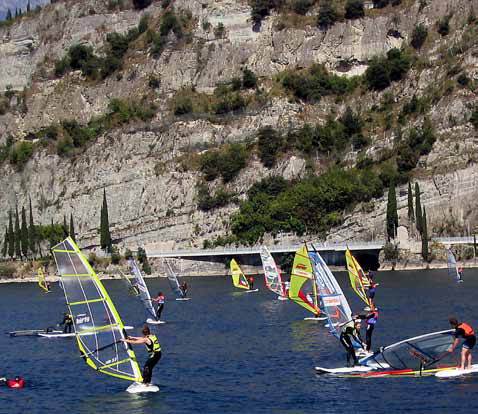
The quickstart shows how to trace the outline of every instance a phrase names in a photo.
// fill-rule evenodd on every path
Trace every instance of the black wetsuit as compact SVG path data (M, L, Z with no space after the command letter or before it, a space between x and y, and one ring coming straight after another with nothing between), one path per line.
M353 362L353 366L358 365L358 359L356 355L353 343L355 341L359 343L363 343L362 342L359 332L355 328L351 326L347 326L341 333L340 337L340 341L345 348L347 352L347 365L350 366L351 359Z
M188 287L186 283L185 283L180 286L180 287L183 299L184 298L188 297L187 296Z
M153 342L150 345L146 344L146 347L149 354L149 357L146 362L143 368L143 383L147 384L151 383L153 369L158 362L161 358L162 353L161 352L161 347L156 336L154 335L149 335L149 339Z
M72 316L68 314L69 315L65 315L63 320L60 324L60 325L64 325L63 333L72 333L73 325L73 321Z
M378 313L376 312L371 312L365 316L366 324L367 322L366 331L366 335L365 339L366 345L366 351L370 351L371 348L372 338L373 331L378 319Z
M162 302L158 302L158 306L156 312L156 316L158 320L160 320L162 312L164 308L164 303L165 299L163 295L162 300Z

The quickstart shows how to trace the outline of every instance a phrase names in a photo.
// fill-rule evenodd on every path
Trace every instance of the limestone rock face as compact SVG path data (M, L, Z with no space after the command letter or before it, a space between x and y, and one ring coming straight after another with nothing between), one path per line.
M202 246L203 241L226 233L230 215L237 211L236 203L208 213L197 210L196 185L201 175L190 166L181 165L180 157L226 143L253 140L259 128L270 125L282 131L308 123L323 123L331 110L341 113L347 104L358 112L368 110L383 99L383 92L349 97L346 102L323 99L319 105L308 105L275 95L263 106L238 114L221 117L173 117L169 100L176 92L186 87L210 94L217 85L241 74L241 69L248 67L264 80L263 89L269 91L269 80L284 70L309 67L319 62L337 73L356 75L364 72L370 58L409 43L415 24L424 23L431 33L437 20L454 10L452 22L457 31L444 40L430 34L431 62L440 54L440 46L454 44L472 6L478 11L478 0L432 0L421 10L418 1L371 15L363 19L339 22L325 32L312 25L297 28L280 22L283 17L275 14L265 19L258 31L253 30L248 2L244 0L178 0L174 2L177 12L191 12L191 31L188 41L177 41L172 34L162 55L154 60L146 47L128 50L122 70L102 82L88 81L78 72L71 72L57 80L53 74L54 62L63 56L70 46L80 43L91 44L98 55L103 55L106 34L113 31L124 33L137 25L142 15L148 13L155 24L163 11L160 1L140 12L130 9L108 11L106 1L74 0L45 6L40 14L25 17L11 25L0 27L0 90L24 91L26 111L10 111L0 116L0 145L10 135L18 141L43 127L73 118L83 124L106 111L111 98L140 99L147 95L160 108L151 123L132 124L106 133L75 157L61 157L47 149L39 149L20 172L6 162L1 165L0 228L8 222L8 210L17 204L23 206L31 196L36 223L60 222L72 212L83 244L98 243L99 216L103 190L107 193L113 238L130 247L140 244L165 248ZM470 92L462 91L440 101L431 109L429 116L440 137L430 154L421 158L418 177L423 193L422 200L434 231L440 234L444 216L454 219L447 226L474 226L478 221L472 204L477 195L477 133L468 122L475 99ZM330 233L328 240L383 238L386 199L380 198L346 213L344 225ZM268 171L252 153L249 165L227 188L243 199L251 184L274 173L292 179L304 176L307 162L297 154L289 154ZM430 66L419 73L412 72L402 85L389 88L397 100L405 101L429 88L444 71ZM373 136L366 155L376 159L381 151L394 145L395 136L389 131ZM478 79L477 55L469 52L461 63L471 78ZM400 225L406 225L406 191L399 189ZM153 91L147 84L151 75L162 79L159 88ZM358 154L351 150L343 156L350 165L357 160ZM279 235L278 240L300 240L292 235ZM224 27L224 35L218 36L214 30L221 23ZM311 162L320 167L321 159L318 153ZM211 183L212 192L219 183Z

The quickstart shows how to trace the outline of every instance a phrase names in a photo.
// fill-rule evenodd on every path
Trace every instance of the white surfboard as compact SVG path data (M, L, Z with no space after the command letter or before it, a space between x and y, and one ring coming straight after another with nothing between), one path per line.
M150 318L149 317L146 321L146 323L156 325L163 324L167 323L165 321L157 320Z
M126 390L127 392L132 394L139 393L153 392L157 392L159 391L159 387L157 385L153 384L147 384L135 382L129 386Z
M448 370L438 371L440 372L435 373L435 376L439 378L450 378L457 377L465 375L473 374L474 373L478 373L478 364L473 364L471 368L469 369L461 370L463 369L456 368Z
M362 372L366 372L371 371L374 369L372 367L366 366L356 366L354 367L349 367L331 368L315 367L317 374L342 374L347 373Z
M179 301L188 301L192 298L186 297L184 298L177 298L174 300Z
M289 298L285 296L278 296L277 299L281 301L285 301L290 299Z
M311 321L322 321L327 320L327 317L305 317L304 320Z
M257 287L256 289L250 290L246 290L245 293L249 293L258 292L259 290Z

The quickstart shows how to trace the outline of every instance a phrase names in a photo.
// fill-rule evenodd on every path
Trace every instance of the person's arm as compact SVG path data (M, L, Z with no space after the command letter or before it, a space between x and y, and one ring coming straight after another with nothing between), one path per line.
M452 345L447 349L447 352L451 352L450 353L454 351L459 342L459 338L457 336L454 341Z
M124 339L120 339L124 342L132 344L146 344L150 342L150 341L148 338L144 337L128 337Z

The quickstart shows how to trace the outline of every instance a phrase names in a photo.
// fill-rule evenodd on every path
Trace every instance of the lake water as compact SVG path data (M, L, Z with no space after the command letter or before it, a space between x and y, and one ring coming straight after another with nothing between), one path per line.
M168 322L156 330L163 348L163 357L152 378L160 387L159 394L131 395L125 392L127 382L99 374L87 367L79 356L74 340L0 336L1 367L0 376L23 375L28 382L24 390L0 389L0 413L129 413L277 413L282 414L323 413L473 413L478 411L478 375L449 381L439 380L434 377L418 378L349 379L314 375L314 366L339 367L345 364L344 350L320 323L302 321L306 311L293 303L279 301L257 280L260 293L236 293L228 277L198 278L187 278L192 299L188 302L175 302L165 279L146 280L152 292L163 290L171 300L166 303L162 318ZM465 283L457 284L448 277L445 270L441 271L378 272L376 280L381 283L375 299L382 311L374 336L374 348L408 337L449 328L447 318L454 314L478 328L477 315L478 270L465 270ZM0 289L0 312L5 332L27 328L43 328L58 323L65 308L64 297L57 284L53 285L53 293L43 295L35 284L1 284ZM143 307L136 298L129 296L120 281L106 281L105 285L125 323L136 326L138 334L144 319ZM338 273L337 277L355 311L363 308L347 284L345 273ZM140 363L146 358L146 351L141 347L135 347Z

